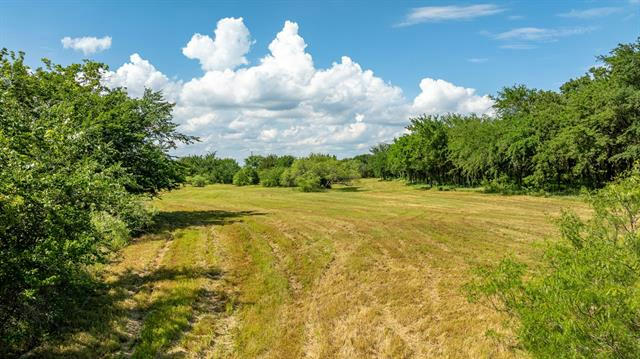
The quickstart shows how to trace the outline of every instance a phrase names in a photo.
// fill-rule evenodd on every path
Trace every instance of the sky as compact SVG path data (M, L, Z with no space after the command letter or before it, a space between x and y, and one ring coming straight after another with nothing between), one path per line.
M104 81L109 87L125 87L131 96L140 96L146 88L162 91L168 100L175 103L174 118L182 132L200 137L201 142L176 149L176 155L217 151L220 156L241 159L252 153L303 154L322 152L344 157L367 152L371 146L402 134L411 117L422 114L473 113L491 115L492 96L504 87L520 83L538 89L555 90L568 79L582 75L617 44L635 41L640 35L640 0L582 1L278 1L174 1L0 1L0 47L24 51L29 66L38 67L43 56L64 65L89 59L107 64L111 68Z

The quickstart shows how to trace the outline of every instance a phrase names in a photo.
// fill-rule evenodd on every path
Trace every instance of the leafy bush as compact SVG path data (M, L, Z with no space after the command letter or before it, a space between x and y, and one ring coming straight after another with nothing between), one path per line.
M302 182L307 182L312 179L319 178L319 183L322 188L331 188L332 184L340 183L349 184L351 180L359 177L358 168L358 163L355 161L338 161L335 156L319 154L311 154L309 157L297 159L292 165L291 170L287 175L294 179L295 184L298 185L299 179L303 177ZM314 174L312 176L307 174Z
M500 177L502 178L497 178L490 181L486 180L482 182L483 192L487 193L508 194L521 194L526 192L523 188L514 183L510 182L508 178L504 177Z
M156 208L150 205L148 198L140 197L132 197L130 196L121 198L116 208L112 213L116 213L118 218L119 218L125 222L132 236L136 236L141 234L151 228L154 223L154 218L158 212Z
M279 156L274 154L271 154L266 156L256 155L251 155L245 159L245 166L250 167L258 171L278 167L283 167L287 168L291 166L295 159L295 157L288 155Z
M210 153L202 156L193 155L180 158L179 162L182 166L186 174L193 177L197 175L205 178L206 183L212 184L215 183L221 183L228 184L232 183L234 174L239 171L240 167L234 159L226 158L222 159L217 157L215 153Z
M471 300L491 303L494 308L504 311L514 318L514 330L521 345L535 356L548 358L563 357L635 358L640 351L640 172L636 169L630 177L614 181L589 199L595 214L590 220L584 221L575 213L565 212L558 221L562 239L547 249L543 266L534 271L527 271L526 266L512 259L505 259L496 266L478 268L476 279L467 286Z
M267 169L261 170L259 173L259 178L260 184L266 187L275 187L280 185L280 179L287 168L281 167L274 167Z
M100 84L106 67L98 63L87 62L66 67L56 66L45 60L46 69L31 70L23 64L24 56L1 50L0 56L0 196L0 357L11 357L27 351L64 324L65 315L90 293L93 283L88 271L94 264L107 261L112 250L124 244L130 235L144 230L151 222L152 214L140 200L156 194L161 190L175 188L182 179L181 171L167 153L178 141L190 142L193 138L179 134L171 120L172 105L164 101L160 94L148 91L139 99L128 97L124 89L107 89Z
M91 213L91 224L94 228L104 244L106 250L116 250L122 248L129 241L130 233L126 223L122 220L104 211Z
M302 192L318 192L323 190L324 188L321 183L322 179L317 175L311 172L307 172L296 178L296 184Z
M295 179L293 172L291 168L286 168L288 169L284 170L280 177L279 182L281 186L288 187L294 187L296 186Z
M198 175L191 177L191 181L190 179L191 184L195 187L203 187L207 184L207 180L204 176Z
M259 178L256 170L250 167L244 167L234 175L233 180L233 184L239 186L253 185L259 183Z

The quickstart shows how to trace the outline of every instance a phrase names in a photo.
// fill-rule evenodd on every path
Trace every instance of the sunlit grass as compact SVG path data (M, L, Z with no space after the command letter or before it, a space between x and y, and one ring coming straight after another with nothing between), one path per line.
M292 189L215 185L202 188L187 187L164 195L155 204L162 213L158 233L141 238L122 250L118 261L108 268L104 281L111 287L111 311L105 314L109 325L97 325L74 334L63 344L46 346L45 353L82 357L94 353L116 356L153 357L172 355L190 357L287 358L304 357L510 357L522 355L486 336L487 328L501 332L501 316L487 308L468 304L461 289L473 264L493 262L509 253L530 263L542 247L543 240L556 232L550 220L563 207L585 208L573 197L552 198L488 195L472 192L421 190L395 182L363 180L351 189L338 188L322 193L302 193Z

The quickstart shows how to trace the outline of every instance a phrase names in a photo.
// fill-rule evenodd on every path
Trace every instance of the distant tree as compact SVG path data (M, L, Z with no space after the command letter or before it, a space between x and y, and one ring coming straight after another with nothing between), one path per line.
M375 146L370 149L371 154L371 158L369 160L369 165L373 174L373 176L385 180L392 178L393 174L391 172L389 168L388 159L388 154L390 146L391 145L383 143Z
M261 169L262 163L265 159L265 157L260 155L253 155L253 154L246 158L245 157L244 163L245 167L249 167L254 169L255 170Z
M223 183L228 184L232 183L234 174L239 171L240 167L234 159L226 158L217 158L215 152L200 156L196 155L186 156L179 159L179 163L183 166L185 172L190 176L198 175L204 177L207 183L211 184L218 183Z
M372 154L361 154L363 155L358 155L349 160L356 161L359 174L361 178L367 178L374 177L374 173L370 162L371 162Z
M233 178L233 184L239 186L254 185L259 183L259 179L258 172L253 168L247 166L236 172Z
M410 182L444 183L462 185L476 185L489 182L501 184L505 188L515 187L519 188L558 191L575 188L600 188L617 175L630 169L632 164L640 158L640 72L637 68L640 61L640 39L633 43L619 45L607 55L599 57L602 66L592 68L583 76L568 81L562 85L559 92L531 89L521 85L503 88L494 98L495 116L487 117L453 114L441 116L423 116L412 119L406 134L394 139L393 144L374 147L369 163L375 176L384 179L391 177L402 178Z
M207 179L204 177L200 175L196 175L192 177L191 176L190 183L195 187L204 187L207 183Z
M272 167L259 171L259 180L260 184L266 187L275 187L280 186L280 179L282 175L287 168L285 167Z
M334 184L340 183L349 184L351 180L359 177L357 163L350 161L346 161L342 162L337 160L335 156L320 154L312 154L305 158L300 158L295 161L286 176L290 176L296 185L299 185L298 178L304 178L303 181L308 182L314 182L318 179L320 188L328 189Z

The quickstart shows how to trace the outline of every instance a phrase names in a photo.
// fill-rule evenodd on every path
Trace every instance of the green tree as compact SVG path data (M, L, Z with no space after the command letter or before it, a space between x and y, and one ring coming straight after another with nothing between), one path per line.
M228 158L218 158L215 152L204 155L193 155L180 158L179 161L187 175L192 176L198 175L204 177L207 183L211 184L216 183L221 183L228 184L232 183L234 174L239 171L240 167L234 159Z
M236 172L233 178L233 184L237 186L241 186L254 185L259 183L259 179L258 172L253 168L247 166Z
M62 67L44 60L45 68L33 70L24 65L24 55L1 50L0 59L0 304L0 357L26 351L63 321L65 312L77 304L78 294L88 283L87 267L107 259L110 252L120 246L126 235L140 233L151 220L136 194L155 195L161 190L174 188L182 179L182 173L167 152L180 141L189 142L194 139L178 133L170 115L172 105L163 101L160 94L147 91L141 99L129 98L122 89L108 89L101 85L101 77L106 67L98 63L90 62Z
M388 161L388 156L390 145L385 143L383 143L375 146L370 149L371 155L369 162L373 176L385 180L391 179L393 176L389 168Z
M350 184L350 181L359 177L357 163L350 161L338 161L335 156L320 154L312 154L307 157L295 160L290 170L285 174L288 178L284 178L284 182L288 185L290 181L289 178L297 185L299 185L298 178L303 178L303 181L311 183L318 179L320 188L328 189L334 184L340 183L345 184Z
M287 168L285 167L272 167L259 171L259 178L260 184L266 187L275 187L280 186L280 179L282 175Z
M566 212L558 221L562 239L551 245L544 256L544 265L534 271L528 271L525 265L511 259L506 259L496 266L490 266L478 269L476 278L468 287L471 300L489 303L495 308L505 312L515 319L512 323L519 343L536 357L635 358L640 351L640 224L640 172L636 169L631 176L617 180L598 192L590 201L595 214L587 222L574 213Z

